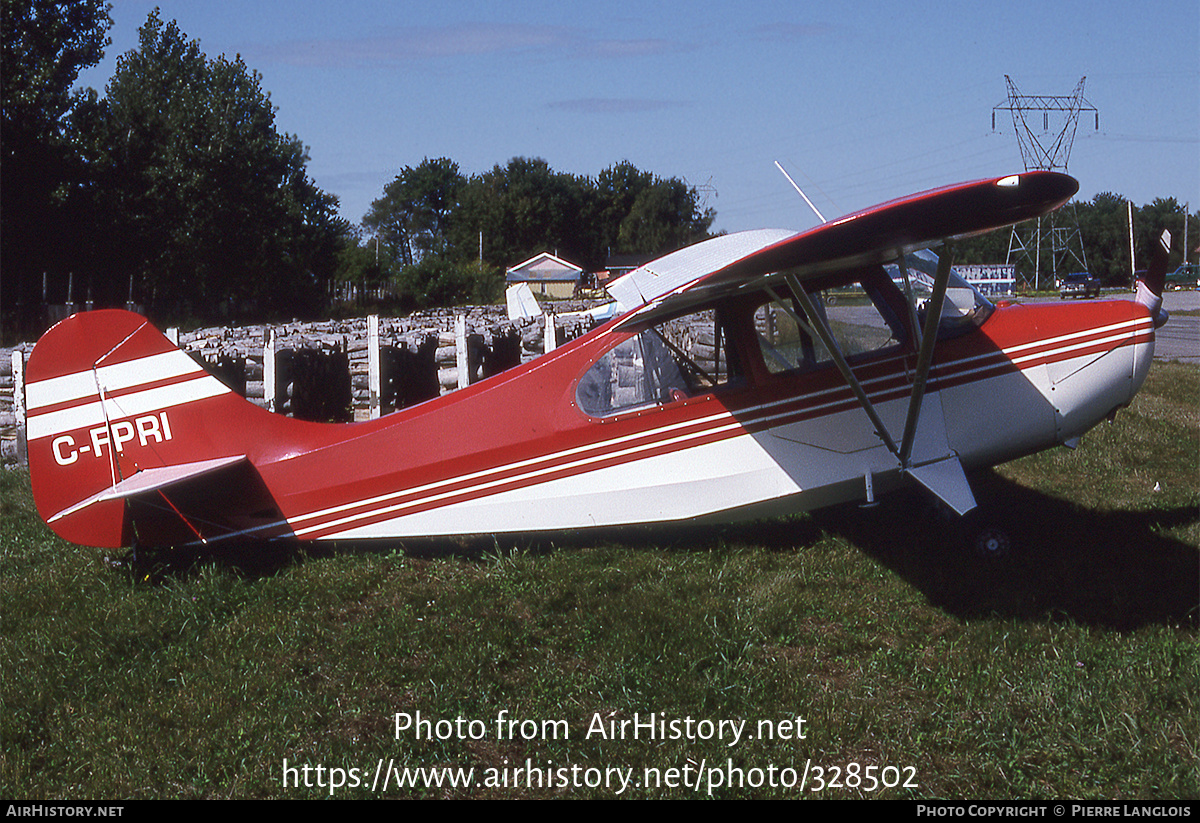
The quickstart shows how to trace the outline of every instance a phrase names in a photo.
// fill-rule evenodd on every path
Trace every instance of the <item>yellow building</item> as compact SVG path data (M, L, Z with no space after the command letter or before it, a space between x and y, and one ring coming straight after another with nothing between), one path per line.
M506 269L506 285L526 282L534 294L549 299L569 299L575 295L584 273L582 269L548 252L544 252L516 266Z

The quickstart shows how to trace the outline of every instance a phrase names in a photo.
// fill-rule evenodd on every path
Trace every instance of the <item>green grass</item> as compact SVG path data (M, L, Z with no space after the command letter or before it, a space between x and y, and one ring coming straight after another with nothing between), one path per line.
M532 541L410 545L407 551L264 552L252 557L130 556L64 544L36 518L23 471L0 472L0 795L25 798L324 797L328 786L283 786L283 761L294 767L359 768L368 783L377 764L474 767L481 782L488 768L619 768L696 770L733 763L753 783L774 767L785 781L810 768L807 797L1191 798L1200 797L1198 603L1200 599L1200 369L1158 363L1133 407L1086 437L1082 447L1028 457L977 478L978 495L1007 516L1016 548L1000 563L982 561L952 544L916 495L869 510L846 508L785 520L701 530L639 530ZM655 712L660 719L758 722L804 718L804 739L659 740L586 737L592 718L618 722ZM335 797L612 797L608 787L430 786L414 788L342 787ZM427 740L395 729L395 715L478 720L486 733ZM762 785L711 788L721 797L800 797L800 789ZM863 788L867 765L880 777L909 777L882 767L913 767L917 787ZM816 791L815 766L843 767L860 763L847 785ZM624 797L696 797L710 791L634 785ZM495 734L500 713L539 731L529 739Z

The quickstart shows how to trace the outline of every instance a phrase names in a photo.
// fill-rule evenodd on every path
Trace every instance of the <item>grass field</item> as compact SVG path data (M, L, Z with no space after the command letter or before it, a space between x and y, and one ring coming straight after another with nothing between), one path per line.
M977 478L976 493L1004 513L1015 545L1003 560L982 560L954 546L920 497L903 497L871 510L848 508L785 520L701 530L645 530L520 542L460 543L300 555L274 550L237 558L158 553L129 556L67 545L50 534L34 513L25 472L0 471L0 796L25 798L586 797L1200 798L1200 369L1157 363L1134 407L1088 435L1076 452L1063 449L1020 460ZM381 764L390 784L372 785Z

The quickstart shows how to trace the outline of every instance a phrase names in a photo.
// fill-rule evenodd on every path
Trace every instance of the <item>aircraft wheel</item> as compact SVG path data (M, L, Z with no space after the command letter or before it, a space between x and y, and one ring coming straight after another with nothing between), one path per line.
M990 526L979 529L976 533L973 540L973 548L977 555L988 560L1001 560L1005 558L1011 553L1012 547L1011 539L1006 531L997 527Z
M977 509L964 516L960 525L961 544L974 556L987 562L999 562L1005 560L1013 554L1014 544L1008 529L1001 525L1000 515L994 512L990 513Z

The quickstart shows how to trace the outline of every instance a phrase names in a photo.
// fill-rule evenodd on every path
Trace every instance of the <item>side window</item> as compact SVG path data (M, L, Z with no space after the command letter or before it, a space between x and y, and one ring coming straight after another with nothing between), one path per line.
M840 351L848 359L892 349L903 343L906 337L903 324L895 311L895 301L887 299L882 290L893 284L887 282L824 290L811 292L810 297L829 328ZM801 308L792 301L773 300L758 308L755 317L756 331L766 367L772 373L818 368L832 363L833 357L809 323Z
M772 373L782 373L794 370L813 368L830 358L826 349L804 321L799 307L775 299L758 308L755 317L755 324L758 340L766 368Z
M579 407L590 416L606 416L642 407L667 403L710 391L741 379L743 371L723 325L714 311L709 310L664 322L618 344L603 355L585 372L578 385L576 395Z

